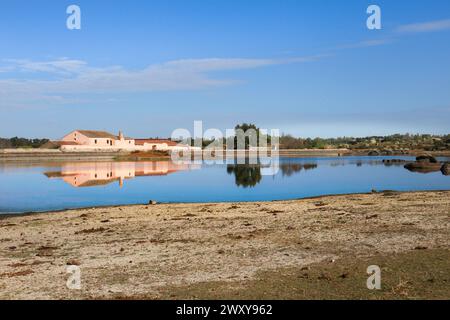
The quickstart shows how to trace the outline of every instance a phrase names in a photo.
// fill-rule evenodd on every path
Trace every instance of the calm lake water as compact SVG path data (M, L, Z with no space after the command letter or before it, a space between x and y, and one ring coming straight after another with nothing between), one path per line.
M279 171L274 175L265 175L273 169L258 165L235 165L231 164L211 165L203 163L178 165L168 161L152 162L67 162L28 164L20 163L0 163L0 213L16 213L34 211L42 211L93 206L146 203L150 200L161 202L226 202L293 199L320 195L369 192L373 189L406 191L421 190L450 190L450 176L445 176L439 171L425 174L411 172L403 168L404 163L389 165L383 164L382 159L394 159L414 160L410 157L341 157L337 158L281 158L279 164Z

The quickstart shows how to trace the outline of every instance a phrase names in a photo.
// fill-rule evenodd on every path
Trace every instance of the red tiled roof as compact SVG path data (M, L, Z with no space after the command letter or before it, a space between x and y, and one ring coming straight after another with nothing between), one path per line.
M144 145L145 143L150 144L166 144L169 146L177 146L178 143L174 141L167 139L135 139L135 144L138 145Z
M86 130L75 130L87 137L92 138L103 138L118 139L118 136L116 136L110 133L104 131Z

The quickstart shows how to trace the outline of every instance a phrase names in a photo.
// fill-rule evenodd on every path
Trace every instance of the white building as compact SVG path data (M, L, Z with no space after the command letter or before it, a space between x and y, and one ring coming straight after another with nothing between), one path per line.
M153 150L164 151L200 151L201 149L178 143L174 141L166 139L137 139L125 137L121 131L117 136L104 131L84 130L76 130L63 137L60 142L56 142L62 151L71 152L82 152L109 151L113 152L118 151L149 151Z

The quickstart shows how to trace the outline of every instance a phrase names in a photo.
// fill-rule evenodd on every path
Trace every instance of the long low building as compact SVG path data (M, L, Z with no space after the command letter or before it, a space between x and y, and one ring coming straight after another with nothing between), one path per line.
M192 147L186 144L182 144L168 139L138 139L125 137L121 131L117 136L105 131L85 130L75 130L65 136L59 141L53 141L49 143L49 146L55 147L67 152L81 152L104 151L160 151L200 151L200 148Z

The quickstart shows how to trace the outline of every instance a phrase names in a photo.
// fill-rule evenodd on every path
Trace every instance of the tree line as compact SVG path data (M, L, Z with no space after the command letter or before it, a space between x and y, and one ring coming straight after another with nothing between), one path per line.
M1 149L14 148L38 148L45 144L45 143L49 142L49 139L30 139L24 138L15 137L11 138L0 138L0 147Z

